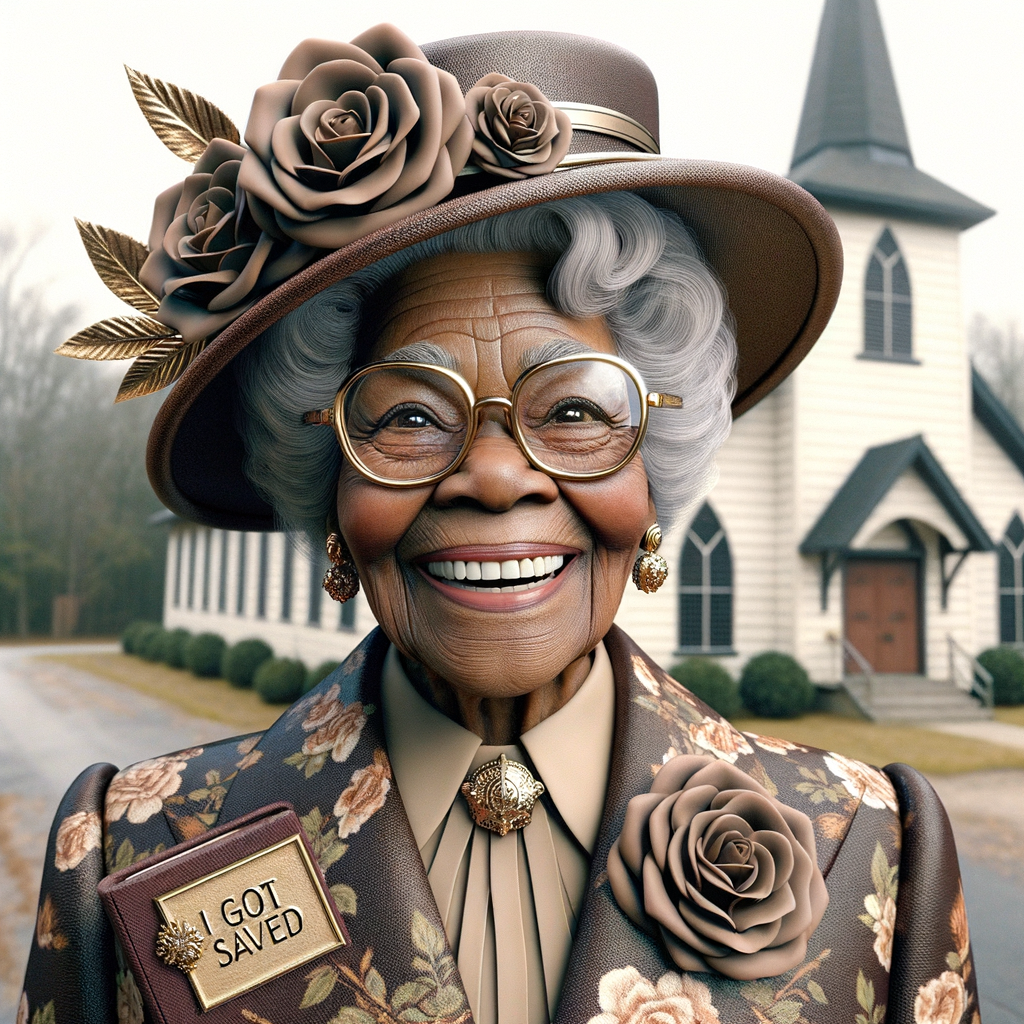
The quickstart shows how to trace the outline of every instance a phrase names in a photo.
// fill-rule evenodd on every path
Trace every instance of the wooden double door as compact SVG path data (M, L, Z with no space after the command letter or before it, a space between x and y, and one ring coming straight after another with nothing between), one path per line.
M845 566L844 602L845 612L845 636L868 661L876 672L918 674L921 670L919 563L916 559L850 559ZM845 672L858 673L862 670L848 658Z

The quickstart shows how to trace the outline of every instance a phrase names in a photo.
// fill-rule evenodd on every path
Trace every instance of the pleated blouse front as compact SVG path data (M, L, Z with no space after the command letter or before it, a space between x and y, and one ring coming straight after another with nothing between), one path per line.
M419 695L404 672L396 650L392 646L384 663L382 698L386 734L395 782L400 792L459 968L476 1024L545 1024L554 1018L606 796L614 723L614 678L603 643L595 649L591 671L571 701L508 746L485 746L480 738L443 715ZM474 824L459 788L469 773L502 754L527 765L546 788L527 827L502 837Z

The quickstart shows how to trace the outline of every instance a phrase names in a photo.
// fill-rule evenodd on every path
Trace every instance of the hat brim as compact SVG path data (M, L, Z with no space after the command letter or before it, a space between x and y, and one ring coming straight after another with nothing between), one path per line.
M152 486L163 503L180 517L213 527L242 530L274 530L274 511L256 492L243 473L244 449L235 425L233 377L228 368L235 356L272 324L322 290L369 265L421 241L498 214L560 199L614 191L631 191L655 205L678 213L727 289L739 353L734 417L746 411L783 381L803 359L824 328L837 301L842 279L842 246L832 219L811 195L788 180L757 168L715 162L667 158L587 165L520 181L505 183L447 201L397 222L326 256L282 284L235 320L195 359L172 389L153 423L147 449L147 467Z

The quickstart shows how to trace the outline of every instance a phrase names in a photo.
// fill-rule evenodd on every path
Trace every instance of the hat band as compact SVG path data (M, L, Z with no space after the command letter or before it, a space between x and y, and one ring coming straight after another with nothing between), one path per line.
M660 153L660 149L654 137L643 125L621 112L595 105L565 102L552 102L552 106L563 111L569 116L573 129L587 131L607 135L630 143L647 153L656 155Z

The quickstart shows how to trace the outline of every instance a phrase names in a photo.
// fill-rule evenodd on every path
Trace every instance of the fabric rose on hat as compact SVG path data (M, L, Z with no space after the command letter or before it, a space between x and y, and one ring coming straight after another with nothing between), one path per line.
M251 150L244 158L239 179L250 195L254 215L265 230L325 249L336 249L379 228L437 203L453 189L455 177L468 160L473 132L465 114L465 99L453 75L429 64L421 50L394 26L380 24L347 43L311 39L299 44L285 62L278 80L257 90L244 138Z
M566 113L555 108L535 85L517 82L501 74L493 73L482 77L466 95L467 114L476 132L473 142L472 161L487 172L512 180L552 172L568 152L572 133L571 121Z
M657 773L650 792L631 799L622 832L610 850L607 868L612 891L623 912L636 924L660 938L673 961L685 971L714 971L739 981L778 975L798 965L805 956L808 939L821 920L829 899L817 862L813 826L806 815L782 804L734 765L708 757L685 755L673 758Z
M236 185L245 149L224 139L214 139L196 164L192 175L163 193L156 200L149 240L150 254L140 271L140 280L161 302L156 318L179 331L187 342L199 341L233 321L266 290L299 270L316 253L313 249L294 242L278 240L261 230L251 216L244 193Z

